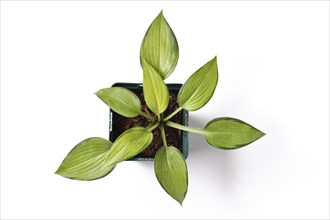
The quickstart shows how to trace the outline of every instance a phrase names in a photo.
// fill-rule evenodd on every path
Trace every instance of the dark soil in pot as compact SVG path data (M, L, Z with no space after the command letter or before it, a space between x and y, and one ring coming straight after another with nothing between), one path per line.
M151 124L151 120L148 119L142 116L138 116L133 118L127 118L113 112L113 116L112 125L115 129L111 138L113 142L121 133L122 133L130 128L138 126L146 127ZM153 140L149 147L147 148L135 157L144 158L154 158L157 150L163 146L160 129L156 128L153 132ZM172 128L165 126L165 130L167 142L168 146L176 146L182 153L182 131L177 129ZM177 92L170 91L170 97L169 104L167 110L163 113L163 117L165 117L174 111L178 108L177 99ZM150 109L148 108L144 99L142 88L136 90L132 90L139 98L141 102L142 107L142 111L149 115L153 116L154 115ZM183 111L181 111L170 119L170 120L177 123L182 124L183 118Z

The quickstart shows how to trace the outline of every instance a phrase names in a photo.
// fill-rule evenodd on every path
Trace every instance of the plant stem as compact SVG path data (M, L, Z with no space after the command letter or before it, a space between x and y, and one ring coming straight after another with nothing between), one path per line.
M164 127L162 124L160 128L161 129L161 133L163 144L166 148L167 146L166 136L165 132Z
M177 108L174 112L173 112L165 118L164 117L163 121L167 121L175 115L181 110L182 110L182 107Z
M191 132L198 133L204 135L205 133L205 131L203 129L195 128L190 127L175 123L171 121L168 121L164 124L170 127L186 131Z
M145 128L147 129L147 130L151 132L152 131L156 128L157 128L160 123L158 120L155 124L152 124Z
M144 112L142 112L141 110L140 115L145 117L146 118L153 120L154 120L154 117L153 117L149 115Z

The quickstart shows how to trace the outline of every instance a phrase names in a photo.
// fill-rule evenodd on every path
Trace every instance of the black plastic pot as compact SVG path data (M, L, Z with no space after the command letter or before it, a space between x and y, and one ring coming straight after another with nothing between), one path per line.
M118 137L118 132L116 132L116 126L114 126L115 117L121 117L111 109L110 110L109 131L109 141L114 142L117 135ZM132 91L133 92L142 92L143 90L143 85L140 83L116 83L111 86L114 87L123 87L128 89ZM180 149L184 157L187 158L188 156L188 150L189 146L188 137L188 132L184 131L182 131L181 140L182 145L182 149ZM182 84L166 84L170 92L176 93L177 95L182 86ZM178 113L178 114L182 114L182 120L181 124L187 126L188 126L188 111L184 110ZM131 159L131 160L140 161L149 161L155 159L151 157L146 157L136 156Z

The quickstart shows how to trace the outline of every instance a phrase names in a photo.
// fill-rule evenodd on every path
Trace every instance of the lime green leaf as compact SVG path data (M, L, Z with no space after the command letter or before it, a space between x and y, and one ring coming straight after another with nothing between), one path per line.
M61 176L78 180L92 180L104 177L108 174L115 168L115 164L111 166L105 166L106 153L110 148L112 144L111 142L103 138L93 137L94 138L89 138L81 142L72 149L63 161L59 168L55 173L61 175Z
M156 176L159 182L163 188L171 197L177 201L182 205L182 203L186 195L188 186L188 173L186 164L183 156L179 150L172 146L164 147L160 148L156 154L155 159L154 165Z
M153 66L154 69L161 75L162 79L166 79L174 70L178 61L179 55L179 50L177 41L175 36L171 28L165 19L162 12L155 18L155 19L150 26L145 35L141 46L140 53L141 65L143 59L144 59Z
M106 164L111 165L118 163L131 158L133 157L142 151L149 146L153 138L153 137L152 133L145 128L143 127L135 127L126 131L119 136L114 143L111 148L107 153L107 157Z
M162 79L156 71L147 61L143 60L142 59L144 73L143 78L143 91L145 100L149 108L157 115L165 111L168 105L169 99L169 93L168 89L166 85Z
M203 66L194 73L185 83L182 87L178 95L178 102L181 107L187 110L193 111L199 109L205 105L209 100L212 96L215 90L217 84L218 78L218 72L217 61L216 57L210 61Z
M225 149L234 149L242 147L247 145L255 141L265 135L265 134L252 126L240 120L233 118L224 117L222 118L217 118L211 121L206 125L204 130L204 134L208 143L213 146L218 148Z
M131 91L125 88L119 87L113 87L109 88L106 88L99 90L96 94L100 99L112 109L119 114L126 117L134 117L140 114L141 110L141 104L139 98Z

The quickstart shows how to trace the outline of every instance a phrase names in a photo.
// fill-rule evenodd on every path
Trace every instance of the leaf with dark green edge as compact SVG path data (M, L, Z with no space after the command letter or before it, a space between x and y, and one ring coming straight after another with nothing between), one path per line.
M152 111L157 115L159 115L166 110L167 107L169 102L169 93L168 89L166 85L162 79L156 71L147 61L143 60L142 59L143 65L143 91L145 100L147 104L151 111Z
M188 173L187 168L184 157L180 151L176 147L170 146L168 147L163 147L158 150L155 157L154 166L156 176L159 182L163 188L171 197L177 201L182 205L182 203L186 195L188 186Z
M142 151L149 146L153 138L153 134L145 128L143 127L134 127L122 133L117 139L116 139L111 148L107 153L106 159L106 163L107 165L111 165L124 161L133 157L140 153Z
M131 91L125 88L119 87L113 87L109 88L106 88L102 89L95 93L99 98L113 110L119 114L126 117L134 117L138 116L141 112L141 104L139 98Z
M115 164L110 166L108 166L104 163L106 158L106 152L108 152L112 145L112 143L105 139L97 137L93 137L84 140L78 144L71 150L55 173L65 177L77 180L93 180L101 178L105 176L111 172L115 168Z
M247 145L257 140L266 134L250 125L240 120L233 118L225 117L217 118L211 121L205 126L203 134L204 134L206 139L209 144L217 148L224 149L234 149L242 147Z
M140 50L140 61L143 68L142 61L144 59L161 75L162 79L166 79L174 70L177 64L179 56L179 49L177 41L175 36L171 28L164 17L162 10L160 13L154 20L148 29L144 37Z
M215 57L199 69L191 76L189 78L184 84L180 90L178 96L178 102L180 107L190 111L194 111L199 109L205 105L209 101L213 94L217 85L218 79L218 75L217 58Z

